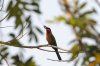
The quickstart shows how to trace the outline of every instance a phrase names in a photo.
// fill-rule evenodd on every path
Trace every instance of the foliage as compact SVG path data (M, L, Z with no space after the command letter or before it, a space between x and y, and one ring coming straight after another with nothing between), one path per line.
M79 61L81 60L80 58L80 54L84 54L83 58L81 55L82 61L81 66L95 66L100 64L100 34L95 27L97 24L97 22L93 19L89 17L89 15L96 14L96 12L95 8L90 9L92 10L84 11L84 10L88 3L86 2L81 4L80 5L79 0L73 0L73 5L67 0L61 0L61 4L62 10L65 14L65 15L56 16L54 20L49 20L49 22L63 22L68 25L72 27L73 28L73 32L77 38L71 41L70 40L70 44L73 44L72 48L68 51L72 54L72 57L68 60L67 60L68 62L73 61L75 61L75 66L77 66ZM33 19L32 15L37 14L39 14L40 16L41 13L39 9L39 0L31 0L27 1L21 0L9 0L7 7L7 11L8 13L6 17L5 18L1 20L0 21L1 24L4 19L7 18L7 20L9 20L14 17L15 19L14 24L14 28L17 32L17 29L19 29L17 37L15 33L9 33L9 36L13 38L12 39L6 42L2 41L0 41L0 44L3 44L17 47L22 46L24 45L19 41L18 37L21 35L23 36L24 29L28 31L28 36L29 40L28 40L29 42L33 40L36 40L34 41L38 42L38 39L37 32L41 34L43 34L43 33L40 28L34 25L32 19ZM36 64L33 59L33 57L30 57L26 60L24 60L23 51L21 50L16 54L11 56L9 51L9 48L1 45L0 48L0 64L2 65L3 60L5 60L8 66L9 66L7 60L8 60L12 59L13 63L12 61L11 65L20 66L36 66ZM85 39L91 39L95 41L95 44L90 44L87 42L82 41ZM2 9L1 7L0 12ZM8 22L10 23L11 22L7 21ZM28 14L25 13L27 12ZM82 11L83 9L83 13ZM9 58L11 59L8 59ZM91 60L92 59L94 60Z
M35 62L33 60L32 62L32 57L30 57L27 61L23 62L18 55L14 56L11 58L14 60L13 64L17 66L36 66Z
M16 0L18 1L12 0L11 0L8 5L7 10L9 13L8 17L6 18L9 19L13 17L15 17L15 23L14 21L15 25L15 29L17 29L19 26L20 28L19 34L23 33L22 32L25 28L26 27L27 28L29 32L28 31L29 41L31 41L34 37L35 39L35 41L38 42L37 35L35 31L33 30L37 30L40 34L44 34L43 33L40 29L39 27L33 25L33 23L32 18L33 20L32 14L26 15L25 15L24 11L25 13L25 11L29 13L32 12L33 12L33 15L35 13L40 14L41 13L39 9L39 1L38 0L34 1L36 0L30 0L33 2L28 1L30 2L26 2L22 0ZM15 4L13 3L16 2ZM27 25L29 26L24 26ZM29 8L30 7L32 8Z
M65 9L63 9L63 13L64 11L65 15L61 15L54 18L56 19L52 20L49 20L49 22L64 22L66 24L70 25L73 29L73 31L76 37L76 39L71 41L71 44L73 44L73 47L69 50L72 54L72 56L68 62L71 61L76 61L75 64L75 66L77 66L79 61L80 61L80 54L82 53L85 55L82 57L83 61L81 64L83 66L97 66L95 65L100 64L100 46L99 48L100 44L100 34L95 28L95 27L97 24L97 22L93 19L89 17L89 15L96 14L96 12L95 8L93 8L90 10L82 12L82 10L85 10L85 6L86 7L88 3L86 2L81 4L80 5L79 0L73 0L73 4L75 5L71 5L71 2L70 2L66 0L62 0L61 3L60 2L62 8L66 8ZM90 44L87 42L82 41L85 39L91 39L95 41L95 44ZM94 60L91 60L91 58L94 58Z
M0 23L4 23L2 22L6 17L7 21L7 22L11 23L7 20L11 20L11 18L14 18L15 19L13 23L14 25L14 30L18 32L18 33L17 37L14 31L13 33L11 32L10 31L9 35L12 39L6 42L2 41L0 41L0 44L4 44L12 46L18 46L16 47L21 46L24 45L18 40L25 35L23 35L24 31L26 31L27 29L28 33L28 39L29 39L28 41L30 42L34 40L36 42L38 42L38 38L37 33L42 34L43 34L42 30L37 26L36 27L33 23L35 22L32 21L34 13L35 14L40 15L41 13L39 7L39 2L41 1L37 0L31 0L27 1L23 0L9 0L6 4L8 3L7 8L6 10L8 14L6 15L4 19L0 20ZM18 51L20 52L14 55L10 55L10 51L9 50L8 52L9 48L4 46L5 47L1 46L0 47L0 62L1 66L3 64L2 61L5 60L8 66L9 66L9 64L7 60L11 60L12 58L13 62L12 64L11 62L11 66L13 65L18 66L36 66L36 64L33 59L33 57L29 57L25 62L24 57L24 56L22 52L23 52L22 50ZM2 8L0 9L2 12L3 5L4 7L4 2L6 1L2 0L3 2L2 4ZM21 35L22 35L19 39L17 38ZM10 58L10 59L7 58L11 57ZM21 54L22 56L19 55ZM1 3L1 0L0 1Z

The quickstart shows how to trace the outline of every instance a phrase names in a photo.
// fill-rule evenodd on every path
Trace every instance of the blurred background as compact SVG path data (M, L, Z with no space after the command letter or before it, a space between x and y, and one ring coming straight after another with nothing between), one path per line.
M74 66L100 66L100 28L99 30L100 24L99 20L100 12L100 5L99 0L53 0L7 0L0 0L0 62L1 66L49 66L53 65L52 66L58 65L56 66L69 66L67 65ZM42 49L36 48L30 48L33 47L34 46L45 45L49 43L46 40L45 30L43 26L45 25L51 28L52 32L56 39L58 47L65 49L67 52L64 51L59 49L60 54L62 58L62 59L60 62L58 59L55 53L56 52L47 52L50 51L55 51L50 47L39 47ZM29 48L24 48L28 46Z

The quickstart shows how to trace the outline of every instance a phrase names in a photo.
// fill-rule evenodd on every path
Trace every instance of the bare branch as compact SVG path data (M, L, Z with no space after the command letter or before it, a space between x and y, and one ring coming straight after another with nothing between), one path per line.
M30 49L35 48L44 47L48 47L48 44L44 45L40 45L36 46L19 46L17 47L26 48L32 48Z
M33 46L13 46L13 47L26 48L33 49L34 48L45 51L50 52L56 52L54 51L48 50L40 48L41 47L53 47L61 50L63 50L58 52L61 53L71 53L71 52L65 49L59 47L46 44L47 45L43 45ZM9 45L10 47L10 44Z
M34 46L19 46L17 47L26 48L36 48L40 49L40 47L53 47L64 51L69 52L68 50L55 46L47 44L46 45L42 45Z
M68 62L68 60L58 60L48 59L48 60L60 62Z
M37 48L38 49L44 51L50 52L54 52L56 51L46 50L48 49ZM60 53L70 53L68 52L63 51L65 52L62 51L57 51Z
M72 53L70 51L59 47L47 44L43 45L33 46L14 46L9 44L11 43L7 42L4 42L0 41L0 43L4 45L16 47L23 48L28 48L33 49L34 48L45 51L52 52L56 52L54 51L42 49L39 47L53 47L63 51L64 52L58 51L61 53Z
M48 45L48 47L52 47L65 51L69 52L68 51L68 50L55 46L51 45Z
M0 27L1 28L5 28L12 27L16 27L14 26L2 26L4 27Z
M1 23L9 14L10 13L8 13L4 18L0 20Z

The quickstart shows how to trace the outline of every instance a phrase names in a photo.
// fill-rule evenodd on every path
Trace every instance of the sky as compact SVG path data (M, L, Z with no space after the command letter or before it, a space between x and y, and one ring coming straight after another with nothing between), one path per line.
M40 8L42 12L42 15L37 18L39 16L34 15L33 18L34 16L34 22L35 20L34 24L40 27L44 32L45 33L45 30L43 27L45 25L51 28L54 36L55 36L58 46L59 47L65 48L66 49L70 49L70 47L71 47L68 43L75 38L75 35L74 35L71 27L67 25L66 26L63 22L61 23L47 23L47 20L51 20L56 16L62 15L63 13L60 8L58 1L59 0L41 0L40 6L41 6ZM26 56L27 59L29 55L34 57L35 61L36 61L37 65L42 66L73 66L73 62L65 62L51 61L47 59L52 59L57 60L57 57L55 53L52 53L39 50L35 49L27 49L26 51L28 52L24 53ZM45 35L46 34L42 35L38 35L39 37L39 43L37 44L47 44L46 37L45 39ZM60 54L63 60L66 60L70 58L70 54ZM12 54L15 54L15 52L13 52L14 47L10 47L12 48L8 50L12 52ZM27 43L24 41L28 39L25 37L20 41L23 41L23 43ZM3 25L11 25L11 22L10 24L8 23ZM44 49L48 49L52 50L51 48L46 48ZM7 30L6 31L7 33L7 31L9 32L10 29L9 27L9 30ZM5 34L8 34L6 33L4 31L4 35ZM100 18L96 18L97 20ZM88 8L91 7L90 5ZM96 7L98 6L96 5L95 5ZM3 30L5 31L5 30L4 28ZM86 0L81 0L84 1ZM10 38L5 38L8 39ZM18 52L17 50L16 52ZM91 3L90 4L91 6Z
M48 20L52 19L51 20L56 16L60 16L59 15L63 14L61 10L58 2L56 1L58 0L41 0L41 6L40 4L42 12L41 18L41 22L39 21L36 22L40 22L36 24L40 26L41 26L41 27L44 31L45 33L45 29L43 27L43 25L45 25L51 28L54 36L55 36L57 42L59 47L62 47L66 49L69 49L70 46L66 45L68 44L70 40L74 39L74 35L72 31L71 32L71 27L69 26L67 26L63 23L47 23L47 19ZM37 62L37 64L40 64L40 66L72 66L73 65L72 62L65 62L51 61L46 59L52 59L57 60L57 57L55 53L43 52L45 51L37 50L40 52L34 51L37 52L33 54L35 54L35 58ZM45 35L39 37L40 41L39 43L42 44L40 43L44 44L47 43L46 38L45 40ZM65 60L69 59L70 56L66 54L60 54L63 60ZM48 49L47 47L46 49Z
M46 25L47 26L51 28L54 36L55 36L58 46L66 49L69 49L70 47L71 46L67 45L69 42L70 41L75 38L75 37L72 30L71 31L71 27L67 25L67 27L63 22L61 23L47 23L47 20L51 20L54 19L55 16L58 16L63 14L60 8L59 4L57 0L41 0L41 6L40 4L41 8L41 9L43 13L42 14L44 15L41 16L42 22L40 23L40 21L38 21L39 23L36 24L40 24L40 26ZM35 51L36 52L35 59L38 61L36 62L42 66L73 66L73 62L65 62L51 61L46 59L52 59L57 60L57 57L55 53L50 53L42 51L39 50L39 52ZM70 58L69 54L60 54L63 60L68 60ZM44 44L47 43L46 38L45 40L45 36L46 35L40 37L40 43ZM42 29L44 30L43 26Z
M75 35L74 35L71 27L67 25L66 26L63 22L61 23L57 22L59 23L47 23L47 20L51 20L56 16L62 15L63 13L60 8L58 1L59 0L41 0L41 4L40 4L42 12L42 14L40 18L41 18L41 21L40 21L36 19L37 23L36 24L42 28L45 33L44 27L43 29L43 25L45 25L51 28L55 37L59 47L62 47L66 49L70 49L70 47L71 47L68 43L75 38ZM47 60L48 58L51 59L55 59L53 60L57 59L56 55L55 53L51 53L38 50L39 51L35 51L34 49L35 54L34 52L35 59L40 66L73 66L73 62L60 62ZM92 8L90 7L96 7L96 8L98 12L99 13L98 9L98 6L93 2L95 1L88 1L89 3L88 2L88 7L85 9L89 9L88 10ZM39 38L40 41L39 44L43 43L42 44L48 43L47 42L45 38L45 35L41 36ZM70 55L68 54L60 54L63 60L66 60L70 58ZM80 3L82 3L86 1L87 0L81 0ZM98 21L99 21L99 18L97 17L94 18ZM93 17L95 16L94 14ZM98 13L98 17L99 15ZM91 40L90 42L92 42ZM46 49L48 49L47 47Z
M69 49L70 45L68 48L67 44L68 44L70 40L72 40L74 35L73 34L70 27L65 25L64 23L47 23L47 20L53 19L56 16L58 16L62 14L62 10L61 12L59 4L58 5L57 0L41 0L40 6L41 6L40 8L42 12L42 15L40 16L35 15L32 17L34 17L33 21L34 19L34 24L40 27L44 32L45 33L45 30L43 27L45 25L51 28L54 36L55 36L57 43L59 47L62 47L66 49ZM29 56L33 56L35 61L36 61L36 64L40 66L64 66L68 65L72 66L72 62L69 63L65 62L51 61L47 59L51 59L58 60L58 59L55 53L52 53L39 50L35 49L26 49L27 52L24 53L25 52L22 52L26 55L26 60ZM6 29L0 29L2 30L2 34L0 34L4 36L1 39L4 41L6 41L12 38L10 37L7 38L7 36L9 32L13 32L12 28L8 28ZM46 34L42 35L38 35L39 39L39 43L38 44L47 44L46 37L45 39L45 35ZM12 26L13 24L14 18L12 18L8 21L10 22L6 22L6 20L2 21L4 22L0 24L3 26L9 26L7 25ZM14 47L10 47L9 51L11 52L11 55L14 55L19 52L19 49ZM66 54L60 54L63 60L67 60L70 56ZM27 36L25 36L20 40L24 43L26 43L25 39L26 40L27 40ZM0 12L0 15L4 14L2 15L4 16L8 13L2 12ZM7 5L6 3L8 3L6 2L10 0L6 0L4 3L4 5ZM52 50L52 48L44 48L47 49ZM4 6L4 9L3 10L5 11L6 6ZM34 41L33 40L33 44L36 44ZM6 65L7 64L3 65L6 66ZM1 19L3 18L2 16Z

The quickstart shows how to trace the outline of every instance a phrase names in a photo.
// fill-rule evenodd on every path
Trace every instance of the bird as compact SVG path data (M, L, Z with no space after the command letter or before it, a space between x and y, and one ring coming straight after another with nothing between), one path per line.
M51 29L49 27L45 26L44 27L46 30L46 39L49 45L57 46L56 40L53 34L52 33ZM57 48L51 47L54 49L57 56L59 60L62 60Z

